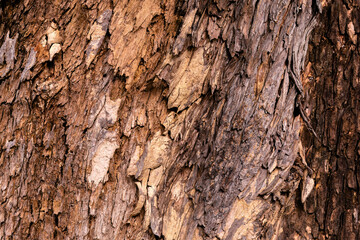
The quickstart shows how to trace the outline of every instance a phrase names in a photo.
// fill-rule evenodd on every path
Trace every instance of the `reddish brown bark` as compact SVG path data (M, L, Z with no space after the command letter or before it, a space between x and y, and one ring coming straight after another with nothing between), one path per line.
M359 173L357 165L359 157L359 97L358 62L359 5L354 1L239 1L129 1L1 1L0 42L0 239L354 239L358 238Z

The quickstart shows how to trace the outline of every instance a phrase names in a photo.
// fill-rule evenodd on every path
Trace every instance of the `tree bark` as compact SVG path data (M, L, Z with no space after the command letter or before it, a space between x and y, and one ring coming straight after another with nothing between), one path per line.
M359 188L360 172L357 165L360 154L359 55L357 35L360 31L360 5L355 1L281 0L271 1L194 0L64 1L17 0L0 2L0 239L313 239L359 239Z
M359 239L359 186L360 174L359 163L360 147L359 143L360 123L360 108L359 103L360 97L359 74L359 44L357 35L360 31L359 18L360 18L359 1L334 1L325 7L318 25L315 29L309 45L309 51L303 75L303 83L307 93L305 107L311 119L312 124L321 141L317 141L305 128L301 133L301 139L306 151L306 159L313 170L316 185L302 209L294 205L294 209L287 219L288 236L294 232L301 232L309 226L312 233L311 237L318 239Z

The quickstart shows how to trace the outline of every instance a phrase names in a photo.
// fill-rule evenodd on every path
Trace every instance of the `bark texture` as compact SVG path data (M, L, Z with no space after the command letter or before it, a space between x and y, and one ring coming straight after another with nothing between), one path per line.
M0 239L305 239L356 239L360 238L358 216L360 172L358 168L360 123L359 110L359 56L357 35L360 31L360 9L356 1L334 1L286 0L264 1L198 0L58 1L1 1L0 50Z
M303 207L304 211L299 208L290 215L288 221L288 237L295 232L303 232L307 227L311 234L309 238L324 239L360 239L359 226L359 191L360 171L359 167L360 145L360 122L359 47L358 35L360 31L360 3L356 1L342 1L336 0L327 6L321 16L321 20L315 29L309 47L308 59L302 80L307 93L304 102L305 110L310 117L313 126L321 141L314 139L313 135L306 130L301 133L301 138L306 151L306 158L314 172L316 186Z

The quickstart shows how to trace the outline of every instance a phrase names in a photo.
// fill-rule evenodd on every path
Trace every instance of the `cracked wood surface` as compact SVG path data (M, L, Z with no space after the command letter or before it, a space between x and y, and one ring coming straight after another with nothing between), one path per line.
M355 3L299 0L254 1L191 1L115 0L37 1L28 0L12 2L1 1L0 24L0 239L323 239L341 237L355 240L358 236L358 202L359 112L358 59L359 6ZM321 142L317 142L307 129L312 129ZM297 104L298 95L304 98L302 104Z

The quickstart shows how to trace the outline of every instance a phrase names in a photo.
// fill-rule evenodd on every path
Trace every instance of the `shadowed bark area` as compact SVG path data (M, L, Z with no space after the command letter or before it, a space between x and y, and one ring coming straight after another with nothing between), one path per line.
M357 45L359 6L338 0L330 4L325 1L232 1L228 0L212 1L139 0L121 1L1 1L0 26L0 239L297 239L356 238L358 234L358 177L357 162L359 155L359 99Z
M321 20L315 30L310 43L307 63L302 80L307 93L304 103L307 114L311 119L312 124L321 141L317 141L306 129L300 135L306 151L306 158L314 172L316 186L303 207L304 211L300 210L300 206L294 206L294 212L288 217L288 237L296 231L302 233L305 229L309 234L309 238L322 239L359 239L359 184L360 174L359 163L360 147L359 143L360 123L360 107L359 102L360 98L359 73L359 43L357 35L360 31L359 19L360 6L358 1L341 1L337 0L325 8L320 18Z

